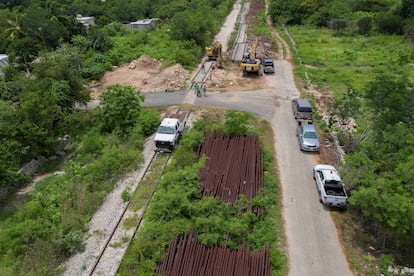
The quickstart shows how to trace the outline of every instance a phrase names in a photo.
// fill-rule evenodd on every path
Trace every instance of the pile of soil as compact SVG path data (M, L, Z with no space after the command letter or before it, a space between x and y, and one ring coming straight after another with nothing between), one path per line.
M163 92L167 89L170 91L181 90L185 85L186 80L189 78L189 71L184 69L180 64L165 68L163 67L162 62L147 56L142 56L129 64L124 64L105 74L102 80L91 85L92 92L92 98L98 99L101 93L110 85L116 84L125 85L130 85L144 93L153 92Z
M223 91L221 92L230 91L234 92L237 91L244 91L264 89L267 88L267 83L263 80L263 76L261 77L256 74L254 74L243 76L243 75L239 67L239 63L233 63L230 61L225 61L224 68L214 70L211 79L208 79L206 83L209 90L216 91Z

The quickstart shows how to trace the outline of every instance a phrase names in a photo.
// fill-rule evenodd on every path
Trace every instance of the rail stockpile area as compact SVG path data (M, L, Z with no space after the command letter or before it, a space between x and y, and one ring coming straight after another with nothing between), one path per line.
M224 202L231 203L235 202L240 194L244 194L249 201L256 196L257 192L263 185L263 164L261 156L260 143L256 136L247 135L232 137L227 136L222 133L211 133L205 136L205 140L198 153L198 158L206 154L207 160L199 174L201 189L204 196L209 196L220 197Z
M246 135L232 137L224 135L224 133L208 133L205 137L204 142L198 152L198 157L207 156L207 161L199 173L200 184L203 196L219 197L225 202L233 204L242 193L249 200L253 199L263 184L263 165L260 142L256 136ZM241 275L245 276L254 275L271 275L269 246L259 251L251 252L248 246L243 245L237 250L232 250L227 247L219 246L206 246L199 243L196 233L192 232L187 234L178 236L170 242L163 261L157 268L156 275L168 275L172 276L195 275ZM249 210L259 215L260 209Z
M256 275L271 276L271 271L268 247L260 251L250 252L249 248L245 246L236 251L225 247L208 247L199 243L195 234L191 233L184 236L179 236L170 243L166 256L162 264L157 267L156 275L184 276L201 275L244 275L242 276Z

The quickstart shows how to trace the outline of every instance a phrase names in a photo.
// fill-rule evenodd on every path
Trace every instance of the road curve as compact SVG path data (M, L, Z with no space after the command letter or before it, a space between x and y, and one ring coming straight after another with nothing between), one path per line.
M194 99L194 106L211 106L235 109L250 112L266 119L271 123L275 136L275 148L281 186L282 187L283 213L287 241L289 268L289 275L295 276L352 275L341 247L335 226L330 215L330 211L320 204L315 184L312 177L312 169L316 162L317 155L304 153L300 151L295 133L296 129L296 122L292 116L291 99L300 96L293 81L292 66L288 61L276 61L276 75L264 76L270 88L256 91L236 92L225 92L211 91L204 97ZM153 101L159 106L171 104L173 95L169 95L168 99L162 100L163 94L158 93L146 98L144 106L154 106ZM177 94L177 98L183 99L183 94Z
M288 252L289 269L288 276L320 276L327 275L345 276L352 275L339 241L337 232L329 211L320 204L315 183L312 177L312 169L316 163L317 155L304 153L300 151L295 133L296 129L296 122L292 116L291 99L299 97L300 93L295 85L290 53L284 42L275 29L270 26L271 30L285 46L286 55L280 54L280 60L275 62L275 75L264 76L269 88L257 91L233 92L219 92L209 91L206 97L196 98L191 91L165 94L161 93L147 95L143 106L159 106L183 103L192 104L199 106L214 106L251 112L266 119L271 123L275 136L275 148L282 193L283 213ZM230 23L224 23L227 28L234 23L234 12L227 19ZM236 4L235 9L241 8ZM225 41L224 37L220 38Z

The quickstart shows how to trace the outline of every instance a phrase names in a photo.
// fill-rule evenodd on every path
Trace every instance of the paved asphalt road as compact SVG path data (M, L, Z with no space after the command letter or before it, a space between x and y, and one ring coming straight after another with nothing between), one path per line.
M179 105L183 103L193 104L197 106L212 106L228 108L251 112L266 119L271 123L275 136L275 147L276 151L283 198L283 209L289 261L289 275L300 276L328 276L333 275L338 276L353 275L350 271L340 244L334 224L330 215L330 210L320 204L315 183L312 177L312 169L317 162L317 155L300 152L296 135L296 122L292 116L291 99L300 96L293 80L291 64L286 61L276 61L276 74L264 76L270 88L256 91L240 92L219 92L209 91L206 97L196 98L192 90L172 93L160 93L146 94L145 106L156 106Z

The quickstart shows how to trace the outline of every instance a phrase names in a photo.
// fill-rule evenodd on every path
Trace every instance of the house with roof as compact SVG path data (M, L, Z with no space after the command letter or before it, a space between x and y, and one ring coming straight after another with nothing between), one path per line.
M76 15L76 20L87 28L85 29L89 29L90 27L90 26L95 24L94 19L96 19L92 16L93 17L86 17L79 14Z
M160 23L162 21L158 18L153 18L149 19L146 19L138 20L134 22L130 22L127 27L131 29L139 29L141 30L148 29L152 28L156 26L156 24Z
M0 77L3 77L4 75L4 74L2 70L3 67L5 67L9 66L8 57L8 55L4 54L0 54Z

